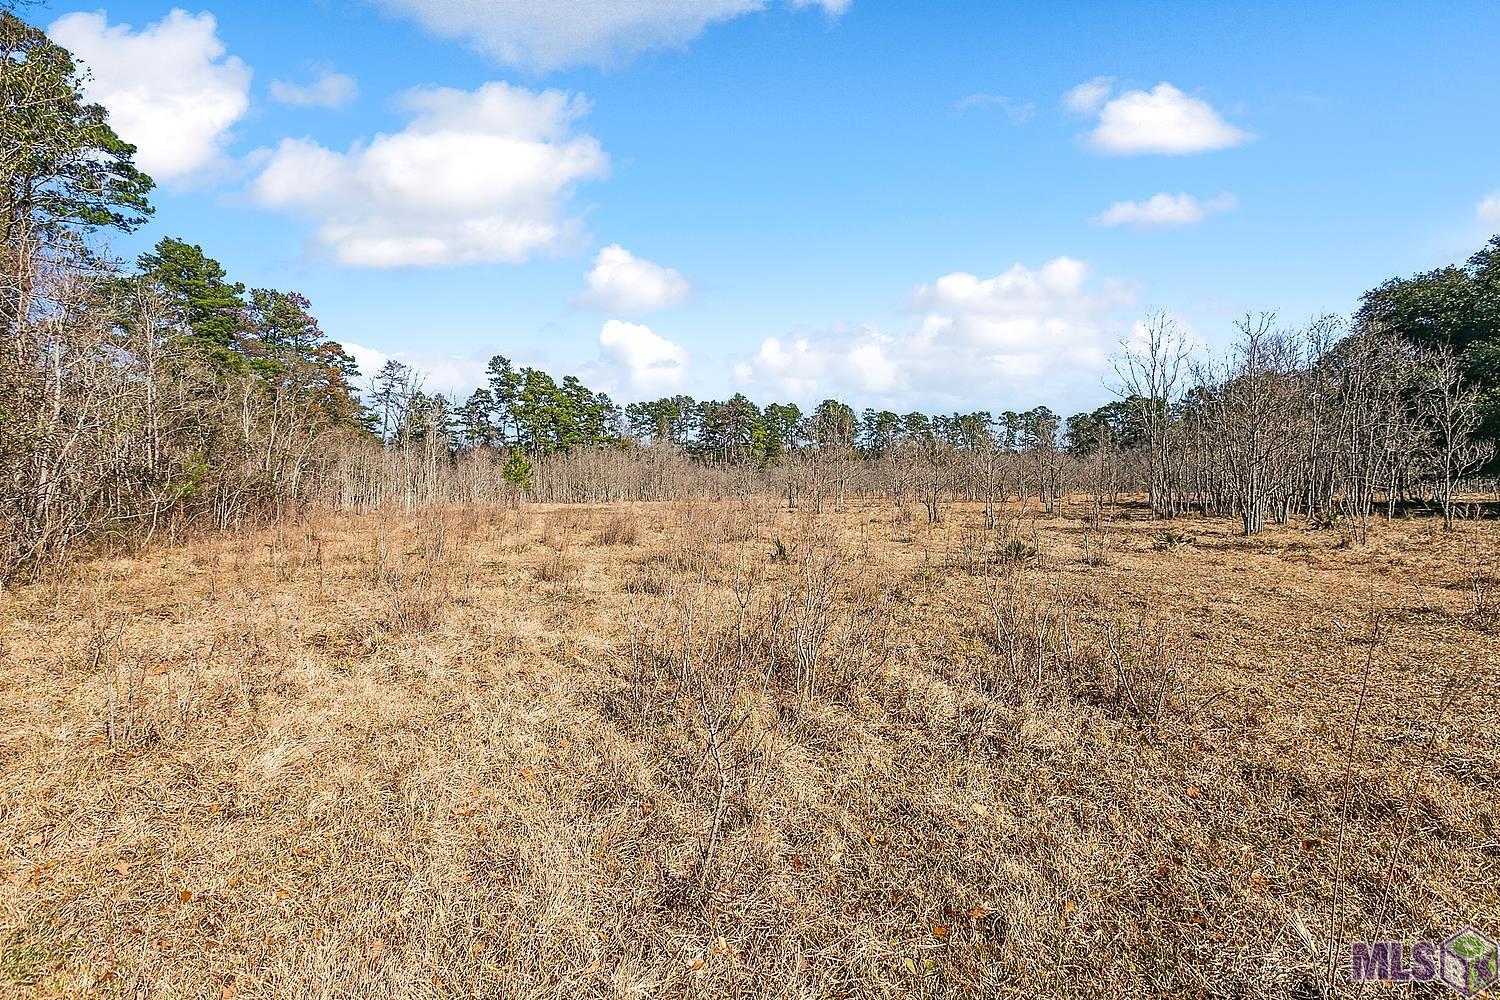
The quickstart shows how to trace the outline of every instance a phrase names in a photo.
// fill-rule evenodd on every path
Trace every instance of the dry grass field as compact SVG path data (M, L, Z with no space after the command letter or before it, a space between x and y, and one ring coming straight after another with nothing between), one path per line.
M1500 916L1500 623L1496 611L1500 524L1473 521L1448 534L1434 518L1375 523L1363 547L1341 532L1280 525L1244 540L1229 522L1188 517L1165 528L1135 509L1091 525L1079 500L1055 516L1010 508L993 530L960 504L936 527L867 500L815 515L755 502L460 509L393 515L316 515L305 522L78 563L64 577L0 595L0 991L28 997L1221 996L1346 996L1344 941L1375 936L1435 937Z

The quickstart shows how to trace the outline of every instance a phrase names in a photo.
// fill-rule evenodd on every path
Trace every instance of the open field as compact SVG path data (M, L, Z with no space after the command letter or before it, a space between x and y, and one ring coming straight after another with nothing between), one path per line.
M62 578L0 595L0 845L0 988L18 996L345 997L1248 995L1347 995L1345 941L1373 937L1440 938L1466 924L1500 931L1499 524L1377 520L1362 547L1341 531L1275 525L1248 539L1228 520L1150 521L1136 508L1091 524L1077 500L1054 516L1010 506L988 530L977 508L954 507L940 525L899 520L873 499L814 515L762 501L452 509L397 515L318 514L305 522L81 563Z

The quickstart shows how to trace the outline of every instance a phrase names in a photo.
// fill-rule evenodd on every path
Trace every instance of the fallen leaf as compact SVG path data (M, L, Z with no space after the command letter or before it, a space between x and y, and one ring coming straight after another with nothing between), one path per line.
M934 925L932 928L932 933L934 937L942 938L947 936L950 932L950 927L943 925Z
M1065 912L1071 912L1077 909L1076 901L1070 899L1066 901L1063 908Z
M193 897L193 893L189 890L185 889L179 892L179 898L181 902L186 903L191 901Z
M702 959L698 959L688 964L688 971L695 971L704 967L705 963Z
M982 904L977 904L971 908L968 912L971 919L976 920L983 919L988 913L987 908Z
M1201 789L1195 785L1189 785L1187 791L1188 796L1192 798L1198 798L1201 794Z
M130 865L123 863L115 865L114 871L118 873L121 876L129 876Z

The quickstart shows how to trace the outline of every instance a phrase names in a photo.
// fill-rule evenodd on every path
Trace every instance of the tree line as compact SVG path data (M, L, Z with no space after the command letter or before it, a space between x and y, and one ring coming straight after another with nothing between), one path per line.
M77 540L113 536L148 537L191 521L222 526L273 513L304 496L317 442L332 432L362 433L367 415L354 388L355 364L341 346L324 335L303 295L269 288L246 289L195 244L166 237L131 265L111 258L102 247L101 235L134 231L150 218L153 181L134 164L135 149L113 132L104 109L81 96L82 71L68 52L10 11L0 10L0 321L5 341L0 363L0 579L10 567L62 556Z
M61 557L79 542L265 519L337 491L372 498L433 496L461 465L474 484L491 469L511 495L661 496L685 468L716 470L742 486L759 470L795 503L823 476L835 476L839 496L852 488L886 491L901 509L915 497L935 520L951 498L983 499L988 512L1009 495L1051 503L1070 489L1101 498L1139 490L1161 518L1191 512L1238 517L1247 535L1289 517L1364 517L1418 498L1435 502L1450 525L1463 479L1494 467L1494 444L1500 436L1500 236L1462 264L1384 283L1366 294L1356 315L1285 328L1270 314L1246 316L1227 351L1207 357L1165 313L1149 316L1116 360L1119 399L1064 419L1048 408L931 414L856 408L835 398L811 406L673 396L621 405L580 381L493 357L484 384L463 400L427 391L420 374L395 359L385 363L362 394L355 360L321 329L307 298L294 291L245 287L198 245L169 236L131 263L111 258L102 237L135 231L150 218L152 184L101 108L81 95L82 71L69 53L0 4L0 322L0 572ZM637 483L624 491L601 485L610 477Z

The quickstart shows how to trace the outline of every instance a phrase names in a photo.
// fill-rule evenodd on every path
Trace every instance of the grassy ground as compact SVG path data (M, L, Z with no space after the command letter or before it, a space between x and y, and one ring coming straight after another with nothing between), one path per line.
M0 595L0 989L20 996L295 997L849 996L1346 995L1344 941L1368 937L1442 937L1468 923L1500 932L1500 743L1496 731L1500 636L1494 611L1500 525L1474 522L1449 535L1428 519L1374 524L1367 544L1293 525L1241 540L1228 523L1187 518L1169 529L1126 511L1092 525L1077 504L1054 516L1011 508L989 529L977 510L956 508L936 527L870 500L815 516L762 503L557 507L335 516L78 565L63 579Z

